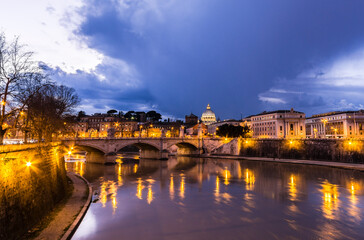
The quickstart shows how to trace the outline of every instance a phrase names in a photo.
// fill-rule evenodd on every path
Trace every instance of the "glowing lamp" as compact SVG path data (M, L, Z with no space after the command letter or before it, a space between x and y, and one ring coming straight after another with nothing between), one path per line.
M31 162L27 162L26 165L28 167L32 166L31 165Z

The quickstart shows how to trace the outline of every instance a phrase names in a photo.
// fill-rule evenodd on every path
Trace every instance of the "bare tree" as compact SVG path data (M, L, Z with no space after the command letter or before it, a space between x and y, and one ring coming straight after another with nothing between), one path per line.
M27 51L24 46L19 43L18 37L9 43L6 40L4 33L0 33L0 105L0 144L3 144L4 135L9 128L10 123L15 126L20 112L22 112L27 104L30 98L40 90L47 81L47 77L43 73L42 69L37 62L33 61L33 52Z
M61 85L52 84L44 87L30 98L27 105L28 113L28 117L30 124L31 130L36 137L37 135L38 141L52 141L52 135L58 133L56 132L65 130L64 120L67 118L75 106L79 103L79 99L74 89Z

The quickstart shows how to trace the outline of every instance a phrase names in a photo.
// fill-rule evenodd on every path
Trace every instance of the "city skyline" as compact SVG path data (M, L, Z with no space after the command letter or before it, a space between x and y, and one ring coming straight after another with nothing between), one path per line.
M3 4L0 16L1 28L9 39L19 35L22 43L28 45L29 49L36 52L36 59L42 61L56 81L76 89L82 99L79 109L85 109L87 113L104 112L110 109L147 111L152 109L161 112L163 116L180 119L191 112L199 116L209 102L220 119L236 118L259 113L265 110L287 109L294 108L309 115L338 110L357 110L363 108L364 56L363 46L364 34L361 28L364 18L361 13L364 3L357 1L344 2L338 1L307 1L296 3L281 1L246 2L198 1L186 1L182 3L175 1L109 1L95 1L30 2L14 1ZM21 16L12 22L14 12Z

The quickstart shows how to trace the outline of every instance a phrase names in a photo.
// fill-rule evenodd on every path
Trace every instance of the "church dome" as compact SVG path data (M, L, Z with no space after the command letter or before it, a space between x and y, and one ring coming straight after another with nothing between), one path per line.
M216 121L216 117L215 114L211 109L210 105L208 104L206 109L203 113L201 117L202 122L207 125L213 123L217 122Z

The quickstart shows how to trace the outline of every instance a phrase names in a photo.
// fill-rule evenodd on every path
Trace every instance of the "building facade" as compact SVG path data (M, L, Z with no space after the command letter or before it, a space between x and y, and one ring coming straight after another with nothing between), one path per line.
M257 138L306 138L305 118L305 114L302 112L295 111L293 109L289 110L280 110L268 112L263 112L257 115L250 116L252 132L252 137Z
M360 110L358 111L353 111L331 112L322 114L314 115L311 117L306 119L306 132L307 138L364 138L364 110Z
M195 115L191 113L190 115L186 115L185 118L185 123L186 125L190 125L192 126L197 124L198 122L198 116Z

